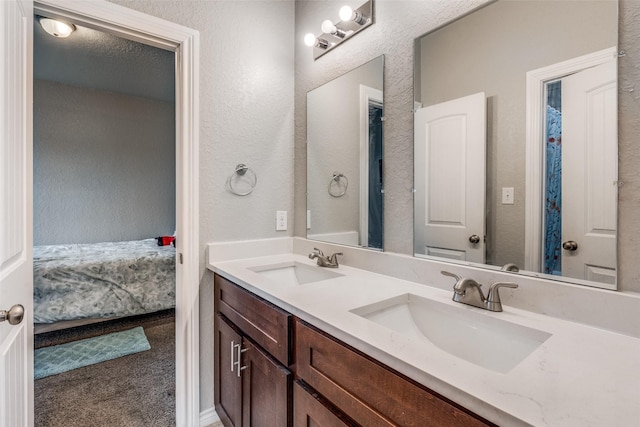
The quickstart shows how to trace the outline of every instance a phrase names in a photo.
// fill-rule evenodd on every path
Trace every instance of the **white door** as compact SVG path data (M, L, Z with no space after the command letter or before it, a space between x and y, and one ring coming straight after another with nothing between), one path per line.
M5 317L12 306L23 305L25 312L24 319L20 323L13 325L15 319L0 322L0 426L7 427L33 426L33 344L32 309L33 305L32 250L32 58L33 8L32 0L2 0L0 4L0 57L2 61L0 82L0 309L6 312L0 314L0 321ZM14 308L8 315L15 314Z
M429 255L481 263L485 263L485 213L486 101L484 92L418 109L415 114L415 229L415 255Z
M562 79L562 242L562 272L564 276L600 282L615 285L616 275L617 174L617 62L613 59L607 63L588 69Z

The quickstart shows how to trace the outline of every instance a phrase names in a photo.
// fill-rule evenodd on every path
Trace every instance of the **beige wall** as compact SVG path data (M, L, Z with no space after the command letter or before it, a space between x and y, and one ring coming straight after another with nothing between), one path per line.
M385 242L385 251L411 254L413 250L413 196L411 192L413 179L413 71L414 40L486 2L457 0L441 1L405 1L377 0L376 5L376 23L342 46L314 61L310 51L302 42L303 34L315 30L327 14L339 9L340 2L296 1L296 78L295 175L296 236L304 236L306 157L305 137L306 133L306 92L381 54L385 55ZM627 51L627 56L620 58L619 134L620 156L619 177L625 184L620 190L619 229L619 285L622 290L640 291L640 267L637 262L640 257L640 173L636 165L640 163L640 121L640 92L636 86L640 78L640 20L640 1L620 0L619 48Z
M617 8L615 2L605 1L560 2L556 1L498 1L420 39L420 96L416 99L427 106L484 91L488 101L487 164L487 263L495 265L514 263L522 268L525 257L525 188L526 92L526 72L617 45ZM502 205L501 200L501 187L514 187L516 202L512 205Z

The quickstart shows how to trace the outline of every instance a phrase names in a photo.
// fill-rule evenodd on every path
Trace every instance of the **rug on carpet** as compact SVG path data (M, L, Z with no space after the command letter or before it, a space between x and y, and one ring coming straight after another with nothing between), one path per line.
M150 345L141 326L132 329L91 338L71 342L54 346L37 349L34 353L34 378L38 379L94 364L150 349Z

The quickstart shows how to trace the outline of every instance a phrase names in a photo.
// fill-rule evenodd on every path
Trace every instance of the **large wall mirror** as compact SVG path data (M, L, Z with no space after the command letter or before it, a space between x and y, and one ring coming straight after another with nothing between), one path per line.
M616 289L617 167L617 60L618 1L519 1L497 0L415 41L415 168L414 255L483 265L611 289Z
M307 239L364 247L383 250L383 137L382 132L383 110L383 79L384 57L381 56L307 93Z

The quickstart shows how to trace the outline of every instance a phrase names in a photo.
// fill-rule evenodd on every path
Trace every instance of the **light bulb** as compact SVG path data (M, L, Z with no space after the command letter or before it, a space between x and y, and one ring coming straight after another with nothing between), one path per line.
M321 26L321 30L325 33L329 34L333 34L337 32L337 28L331 20L327 19L328 20L323 21Z
M306 45L310 47L314 46L316 43L316 38L314 34L310 33L309 33L305 35L304 40L305 45Z
M39 23L46 32L56 37L65 38L69 36L77 28L72 24L68 24L63 22L48 18L39 18Z
M352 19L353 13L353 9L349 6L343 6L340 10L339 12L339 16L342 21L349 21Z

